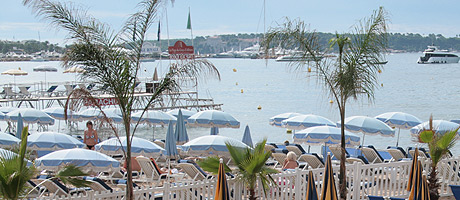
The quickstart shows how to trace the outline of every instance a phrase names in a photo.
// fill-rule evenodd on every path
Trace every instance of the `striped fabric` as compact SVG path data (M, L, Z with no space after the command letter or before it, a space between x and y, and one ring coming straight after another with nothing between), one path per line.
M218 176L216 190L214 199L217 200L229 200L229 195L227 181L225 173L223 164L223 160L221 158L218 171Z
M306 195L306 200L318 200L318 196L316 188L315 182L312 171L309 171L308 180Z
M414 156L412 162L410 171L408 184L406 189L407 191L411 191L412 187L413 180L414 178L414 174L417 172L415 171L418 161L418 154L419 156L418 148L415 148Z
M329 155L328 154L325 169L323 181L323 185L321 195L321 199L324 200L338 200L337 193L337 191L334 178L334 174L332 169L331 156Z

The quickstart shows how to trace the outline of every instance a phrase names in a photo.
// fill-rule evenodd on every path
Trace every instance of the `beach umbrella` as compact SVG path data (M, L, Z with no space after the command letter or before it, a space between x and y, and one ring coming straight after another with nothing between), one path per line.
M18 117L17 128L16 133L16 137L19 139L21 139L23 127L24 127L23 122L23 120L21 115L19 112Z
M78 148L68 149L56 151L48 154L42 157L35 160L35 164L38 168L42 170L46 169L47 170L56 171L65 166L72 165L78 167L85 172L104 172L119 171L120 163L116 160L104 154L100 153L96 151Z
M386 124L381 121L377 119L365 116L353 116L345 119L345 127L348 131L356 133L360 132L363 133L363 140L362 144L364 145L365 134L366 135L379 135L391 137L394 137L395 133L394 129L393 129ZM341 123L339 120L337 123L337 127L341 127Z
M157 68L154 69L153 80L154 82L159 81L158 75Z
M165 149L152 142L142 138L134 137L132 138L131 149L132 155L137 156L156 157L160 156L165 153ZM119 141L118 138L112 138L101 142L95 145L95 150L108 155L112 155L123 154L123 148L126 152L127 136L122 136Z
M0 133L0 147L4 148L8 148L13 146L18 145L21 140L7 133Z
M162 125L162 126L166 125L170 123L176 123L177 119L176 117L172 116L172 115L161 111L151 110L147 110L143 115L142 114L143 111L138 111L140 112L133 113L131 117L134 122L136 122L140 121L140 123L144 123L152 125ZM141 114L142 115L142 119L141 116Z
M17 156L19 155L11 151L3 149L0 148L0 157L6 159L11 159L15 157L16 156ZM27 161L27 166L30 166L34 164L30 161L26 159L24 160Z
M169 123L166 135L165 150L166 151L165 155L166 155L169 157L174 157L178 155L177 147L176 145L176 141L173 124L171 123Z
M6 116L3 112L0 112L0 120L5 120Z
M227 179L222 158L220 158L220 161L218 170L216 190L214 198L216 200L228 200L230 199L229 195Z
M418 156L419 154L417 146L415 149L414 156L413 156L410 170L408 184L406 188L407 191L411 191L413 183L414 178L416 173L416 169L418 161Z
M10 121L17 122L19 118L18 119L18 114L21 114L24 123L31 124L35 123L45 125L53 125L55 121L53 118L44 112L43 111L31 108L20 108L10 112L6 115L6 119Z
M450 131L456 130L460 125L456 123L448 121L442 120L432 120L433 130L437 133L443 134ZM414 135L418 135L421 131L430 129L429 124L431 123L428 121L426 121L410 129L410 132ZM460 130L458 133L460 134Z
M74 66L69 68L68 68L63 71L63 73L85 73L83 72L87 71L82 68L78 66Z
M38 132L40 133L35 133L28 136L27 141L27 146L31 149L36 150L47 151L51 151L55 150L64 149L81 148L85 146L85 144L84 144L75 138L69 135L61 133L53 132Z
M277 115L270 118L269 120L269 124L273 126L276 126L281 127L282 125L282 121L290 118L302 115L303 114L297 113L284 113Z
M210 131L210 135L219 135L219 128L217 127L211 127Z
M49 72L57 72L57 68L50 66L45 65L41 65L41 66L34 67L33 70L35 72L44 72L45 76L44 80L46 85L47 80L46 73Z
M324 126L316 126L302 130L298 132L293 135L294 143L303 143L311 145L320 145L325 144L329 145L334 144L341 144L341 129L336 127ZM345 141L347 146L358 146L360 143L360 137L357 135L345 130Z
M187 119L189 126L206 127L210 128L214 127L223 128L239 128L241 123L237 120L231 115L222 111L214 110L207 110L205 111L201 111L193 115Z
M325 167L323 175L322 189L321 194L321 200L338 200L337 195L337 191L335 183L333 169L332 170L331 156L327 154L327 158Z
M6 114L19 108L14 107L10 107L6 106L8 107L0 107L0 112L4 114Z
M397 147L399 144L400 129L409 129L422 123L422 121L413 115L401 112L388 112L377 116L375 118L383 122L392 127L394 127L398 128L398 135L396 145Z
M88 108L77 113L78 117L78 118L80 121L91 120L102 120L104 119L104 115L105 114L106 117L111 120L115 123L122 123L123 120L122 117L113 113L105 113L103 114L98 108Z
M62 107L51 107L49 108L43 109L42 111L46 113L55 119L60 120L65 120L65 109ZM77 113L73 111L69 110L67 111L68 117L67 115L68 119L75 120L79 119L79 117Z
M104 108L102 109L104 113L108 114L106 113L108 113L112 115L117 115L121 117L122 117L122 113L119 107L113 107L111 108Z
M182 149L190 155L200 156L217 155L222 155L227 156L229 155L228 150L226 146L226 142L228 142L234 146L238 148L248 148L248 146L240 141L233 138L217 135L209 135L205 136L202 136L194 139L182 145Z
M165 112L169 114L170 114L176 117L177 119L179 115L179 110L182 114L182 116L184 120L187 120L189 117L197 113L194 111L189 110L185 109L175 109ZM188 121L184 121L186 122Z
M244 134L243 135L242 142L249 146L249 147L253 147L252 137L251 136L249 127L248 124L245 128Z
M409 200L428 200L430 199L429 194L428 184L422 172L423 171L421 162L420 159L417 163L415 172L414 177L412 181L412 184L408 199Z
M10 69L1 73L3 75L10 75L14 77L14 85L16 85L16 80L15 82L16 76L24 76L29 74L25 71L21 70L20 66L18 69Z
M186 128L184 118L182 114L182 110L179 110L178 112L177 121L175 129L175 134L176 144L183 144L189 141L189 139Z
M315 182L312 171L309 171L307 187L306 194L306 200L318 200L318 195Z
M335 123L328 119L321 116L309 114L310 115L301 115L286 119L281 122L282 126L283 127L296 130L300 130L316 126L327 126L336 127Z

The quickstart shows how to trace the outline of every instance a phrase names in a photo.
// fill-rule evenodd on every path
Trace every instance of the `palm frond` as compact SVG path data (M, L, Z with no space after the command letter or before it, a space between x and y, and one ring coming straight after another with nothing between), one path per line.
M197 164L204 170L212 173L217 175L220 162L220 158L216 156L211 156L197 162ZM231 172L231 170L224 162L224 169L225 173L230 172Z
M86 176L87 174L83 172L80 168L73 165L68 165L63 168L56 173L55 177L60 179L64 184L71 184L78 188L82 187L86 187L88 186L90 182L77 177Z

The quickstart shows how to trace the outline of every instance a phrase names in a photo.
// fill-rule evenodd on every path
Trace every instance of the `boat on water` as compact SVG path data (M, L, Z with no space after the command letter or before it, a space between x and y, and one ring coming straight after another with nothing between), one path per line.
M277 62L286 62L299 61L303 61L307 62L309 61L313 61L316 59L312 57L314 56L307 56L307 57L299 55L284 55L286 56L281 56L276 59ZM320 60L324 58L323 56L320 56L315 58L318 60Z
M142 58L141 57L140 62L155 62L155 59L153 58Z
M438 50L436 46L428 46L428 48L423 52L423 56L420 57L417 62L419 64L429 64L454 63L458 63L460 59L460 57L457 55L451 53L446 50Z

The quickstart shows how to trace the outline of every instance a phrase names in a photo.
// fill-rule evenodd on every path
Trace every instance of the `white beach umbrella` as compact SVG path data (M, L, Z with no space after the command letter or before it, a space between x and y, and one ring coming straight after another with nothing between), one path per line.
M187 119L188 123L189 126L204 127L213 128L211 127L226 128L239 128L240 126L240 122L231 115L222 111L214 110L207 110L205 111L201 111L193 115Z
M48 154L42 157L35 160L35 164L39 169L43 170L47 170L56 171L65 166L72 165L79 167L85 172L107 172L118 171L120 166L120 162L106 155L96 151L78 148L73 149L68 149L56 151Z
M183 119L186 120L191 116L197 113L197 112L185 109L174 109L166 112L167 113L168 113L176 117L177 118L179 114L179 110L182 112Z
M320 145L324 144L328 145L335 144L340 144L341 140L341 129L336 127L326 126L314 126L316 127L311 127L304 130L298 132L293 135L294 141L296 143L304 143L310 145ZM358 146L360 143L360 138L359 136L348 131L345 131L345 141L347 146Z
M157 158L165 153L165 149L161 147L154 143L142 138L133 137L131 145L131 149L132 155L137 156L141 156L152 157ZM95 150L108 155L112 155L123 154L123 148L126 152L127 137L123 136L118 141L118 138L112 138L104 141L95 145ZM120 142L121 139L121 144Z
M0 133L0 147L5 148L10 148L14 146L17 146L21 140L7 133Z
M228 150L226 146L226 142L228 142L234 146L238 148L247 148L248 146L242 142L236 139L228 137L217 135L209 135L205 136L202 136L194 139L182 145L182 149L189 155L200 156L218 155L225 156L229 156Z
M24 76L29 74L25 71L21 70L20 66L18 69L10 69L1 73L3 75L9 75L13 76L14 80L14 85L16 85L16 76Z
M456 123L448 121L442 120L433 120L433 130L441 134L445 133L449 131L452 131L458 128L459 128L460 125ZM418 135L421 131L430 129L429 128L429 121L426 121L410 129L411 134L416 135ZM460 130L458 133L460 134Z
M24 123L33 124L35 123L43 125L53 125L55 121L51 116L40 110L35 109L31 108L19 108L15 110L10 112L6 115L6 119L9 121L17 122L18 120L18 116L19 112L22 116L22 118Z
M27 144L29 148L35 150L50 151L62 149L81 148L85 146L84 144L75 138L69 135L55 132L38 132L40 133L35 133L28 136L27 140Z
M371 117L363 116L353 116L351 117L347 117L345 120L345 127L348 131L356 133L360 132L364 134L363 137L363 145L364 143L364 139L365 135L380 135L390 137L394 137L395 133L394 129L393 129L386 124L379 120ZM341 127L341 123L339 120L337 123L337 127Z
M336 124L330 120L324 117L316 115L310 114L306 115L301 115L286 119L281 122L282 126L291 129L300 130L316 126L321 126L325 125L327 126L336 127Z
M168 124L171 123L175 124L177 120L177 118L170 114L161 111L151 110L147 110L142 116L142 111L137 112L132 114L132 118L133 122L137 122L140 121L140 123L144 123L152 125L161 125L163 126Z
M276 126L281 127L282 125L282 121L290 118L302 115L303 114L297 113L284 113L277 115L270 118L269 120L269 124L273 126Z
M397 147L399 144L400 129L409 129L415 126L420 124L422 121L416 117L412 115L406 113L400 112L389 112L376 116L375 118L383 122L392 127L397 127L398 129L398 135L396 145Z
M6 114L19 108L15 107L11 107L7 106L5 107L0 107L0 112L4 113L5 114Z

